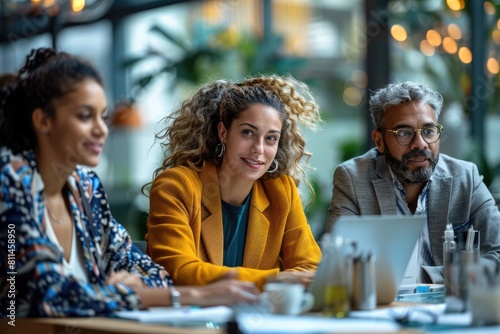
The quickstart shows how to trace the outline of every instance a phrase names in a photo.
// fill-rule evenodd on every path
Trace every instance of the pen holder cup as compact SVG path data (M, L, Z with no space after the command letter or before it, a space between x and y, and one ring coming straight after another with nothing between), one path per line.
M446 295L447 293L447 310L455 312L464 312L469 310L469 307L468 274L471 269L479 264L480 256L480 232L475 230L468 231L459 231L457 237L457 249L456 253L450 255L449 263L452 267L448 273L450 277L447 278Z
M483 264L475 264L477 265L470 266L468 272L468 285L469 307L472 314L473 322L474 325L500 325L500 277L498 271Z
M376 282L375 262L376 258L374 256L364 259L359 257L354 259L353 264L353 276L351 305L353 310L371 310L375 309L377 305Z
M480 231L476 230L472 230L470 231L459 231L457 235L457 247L458 251L463 251L471 253L472 252L477 252L479 255L480 247Z

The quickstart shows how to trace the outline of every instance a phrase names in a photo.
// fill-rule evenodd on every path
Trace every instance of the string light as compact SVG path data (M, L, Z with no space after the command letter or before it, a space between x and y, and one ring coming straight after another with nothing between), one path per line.
M396 41L401 42L405 41L407 38L407 34L406 30L402 25L398 24L395 24L391 27L390 32L392 36Z
M457 44L455 40L448 36L443 39L443 43L442 44L445 51L450 54L454 54L457 52L458 48Z
M435 30L432 29L427 32L426 37L429 44L435 47L437 47L441 45L442 39L440 33Z
M446 0L446 3L449 8L454 11L459 11L465 8L465 4L463 0Z
M462 64L470 64L474 58L470 48L461 44L463 37L462 28L456 23L450 23L442 26L435 26L427 31L423 37L418 31L408 32L403 24L395 24L391 26L390 32L392 37L395 41L400 42L397 46L401 49L407 51L408 47L413 48L417 45L420 52L425 56L429 57L444 52L450 55L456 55ZM500 73L500 66L497 54L491 54L487 60L486 68L490 75L495 75ZM447 0L446 5L455 13L451 16L456 19L460 11L465 8L464 0ZM491 30L491 40L496 45L500 45L500 19L495 22L497 29ZM495 6L489 1L484 2L484 10L489 15L494 15L496 11ZM400 43L404 41L408 41L409 43Z
M434 55L436 50L435 49L427 40L422 40L420 43L420 51L426 56L432 56Z
M488 70L491 74L498 74L500 71L500 67L499 63L497 59L493 57L489 57L491 58L488 58L486 66Z
M460 40L462 37L462 33L461 29L457 24L453 23L452 23L448 25L447 28L448 35L452 38L456 40Z
M489 1L485 1L487 2L484 2L483 7L484 11L489 15L494 15L495 13L495 8L493 4Z
M86 2L85 0L72 0L71 3L71 8L73 12L78 13L80 12L84 9Z
M492 33L492 38L493 42L497 45L500 45L500 31L498 30L493 30Z
M355 87L347 87L344 91L343 95L343 99L346 104L350 106L356 106L360 104L362 100L363 95L359 89Z
M472 53L469 48L468 48L464 46L462 47L460 47L458 51L458 56L461 62L462 61L464 64L468 64L472 62Z

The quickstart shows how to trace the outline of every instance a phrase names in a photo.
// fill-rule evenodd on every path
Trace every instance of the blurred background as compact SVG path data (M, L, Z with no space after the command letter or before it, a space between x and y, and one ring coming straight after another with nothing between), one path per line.
M325 125L315 133L305 129L307 149L314 154L309 163L316 169L308 173L316 189L316 198L304 198L304 203L312 201L306 212L316 238L323 234L332 188L332 172L339 163L372 147L371 133L372 127L367 105L370 92L392 81L420 80L443 94L446 102L439 122L445 126L440 150L455 157L476 162L492 194L500 198L500 100L499 88L500 56L500 1L468 0L209 0L201 1L115 0L1 0L0 5L0 72L12 72L19 69L31 49L50 46L88 58L95 64L104 76L112 120L109 138L100 164L96 169L106 187L113 215L131 232L133 239L142 239L146 230L148 198L141 193L141 187L151 181L153 172L161 163L163 153L154 136L162 127L161 119L178 107L181 101L200 85L218 78L237 80L260 73L291 74L311 86L319 105Z

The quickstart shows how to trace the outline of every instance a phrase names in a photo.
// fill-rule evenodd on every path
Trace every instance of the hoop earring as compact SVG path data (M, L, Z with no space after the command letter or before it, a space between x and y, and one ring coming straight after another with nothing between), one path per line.
M215 154L217 158L222 158L225 152L225 144L221 142L216 146L215 150Z
M273 163L275 163L275 167L271 170L268 170L265 172L271 174L277 171L279 167L279 162L275 159L274 158Z

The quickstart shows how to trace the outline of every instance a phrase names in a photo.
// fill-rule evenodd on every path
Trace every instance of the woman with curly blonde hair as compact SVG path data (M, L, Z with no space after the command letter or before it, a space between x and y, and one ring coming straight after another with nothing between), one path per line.
M309 186L304 168L311 153L305 150L306 141L300 132L299 124L314 129L320 120L318 107L307 86L291 77L271 75L250 78L239 83L220 80L204 85L174 113L166 118L167 128L156 136L167 153L161 167L155 171L150 191L150 206L147 236L149 253L156 262L165 266L176 284L206 284L227 275L235 275L241 280L255 282L260 289L268 280L298 281L307 285L311 281L321 256L320 250L308 225L297 187L302 179Z

